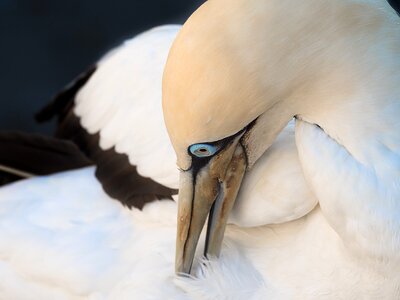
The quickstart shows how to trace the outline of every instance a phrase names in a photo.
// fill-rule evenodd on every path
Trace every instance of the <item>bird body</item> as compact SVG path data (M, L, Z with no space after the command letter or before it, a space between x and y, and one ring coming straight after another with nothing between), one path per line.
M357 299L396 299L399 295L399 273L394 271L388 276L387 270L380 270L365 262L365 257L349 253L340 237L331 227L318 205L311 213L294 221L276 225L268 225L251 228L244 228L228 224L221 258L196 263L195 272L192 278L182 278L173 276L176 224L176 203L172 201L156 201L145 205L143 210L128 209L105 194L94 175L94 167L43 177L35 177L0 188L0 233L2 237L0 244L0 298L7 299L214 299Z
M61 111L56 136L73 142L83 150L96 166L96 174L108 194L130 207L142 208L145 203L175 196L179 183L179 171L176 166L173 148L169 141L162 114L161 95L162 73L172 43L181 26L177 25L164 25L147 31L127 41L107 54L83 77L88 76L84 81L81 77L59 94L54 101L41 114L65 98L66 90L68 97ZM300 217L312 210L316 203L304 180L295 147L293 121L274 144L276 149L272 149L248 175L242 188L230 222L244 226L255 226L274 223L280 223ZM160 189L160 185L164 187L159 197L151 197ZM136 198L145 198L144 202ZM263 210L258 206L262 202Z
M206 2L186 23L172 46L164 76L163 99L164 116L180 170L179 208L174 201L145 201L139 210L133 204L131 210L114 201L102 191L92 168L25 180L0 189L0 298L15 299L244 299L398 299L400 295L400 218L398 172L399 134L398 107L399 33L398 18L385 1L339 0L335 1L305 0L296 12L291 1L239 1L216 0ZM68 111L67 118L72 115L89 134L96 134L101 149L124 153L139 166L135 170L151 177L154 172L160 175L162 185L173 189L179 175L169 157L164 168L157 169L152 160L140 156L155 151L153 157L160 158L172 149L161 134L147 137L139 124L130 132L135 114L158 118L148 132L160 125L159 86L146 83L158 82L169 47L178 29L166 32L164 54L155 64L155 74L145 68L137 91L118 73L116 82L109 81L108 76L128 65L131 58L128 46L133 45L150 60L156 57L133 42L105 57L74 95L73 110ZM207 242L199 241L206 254L219 254L218 243L222 244L221 257L190 261L201 254L196 247L197 239L205 234ZM173 253L176 247L176 270L193 276L173 276ZM209 231L201 231L210 210ZM154 102L140 111L139 101L148 104L147 97ZM149 34L136 39L152 44ZM191 149L205 150L206 156L199 156ZM295 134L292 125L285 126L295 116ZM152 146L138 150L141 141ZM132 106L125 105L134 98L140 100ZM232 206L229 222L225 209ZM123 97L138 92L138 98ZM138 137L139 145L129 143Z
M177 278L173 274L173 257L176 229L176 203L172 201L156 201L146 204L142 210L134 208L129 209L109 197L102 189L94 174L94 166L78 170L48 176L31 178L0 188L0 233L3 238L0 244L0 298L12 299L124 299L129 297L137 299L208 299L228 297L241 300L245 295L259 300L274 291L265 285L262 274L250 260L259 258L257 254L254 258L247 258L246 250L253 250L245 246L245 240L254 234L251 228L247 235L245 230L232 224L227 230L232 236L231 242L227 242L228 250L222 260L207 262L207 267L199 270L197 279ZM275 177L296 179L299 171L294 145L293 126L289 126L274 146L265 156L266 166L264 180L274 182ZM278 184L259 186L258 191L281 190L280 197L272 195L263 199L266 205L272 205L277 201L292 203L285 197L287 190ZM237 223L264 222L269 216L252 214L253 218L239 215L232 221ZM276 160L287 163L287 167L278 172ZM254 246L263 251L264 245L259 245L260 240L253 236ZM246 206L249 212L259 207L251 205L251 201ZM300 186L298 200L302 191L307 195L308 191L304 186ZM244 197L238 197L241 201L245 202Z
M175 288L167 280L172 262L172 256L164 255L164 251L173 249L173 239L175 218L171 200L158 202L158 210L133 211L126 208L106 195L94 175L94 167L43 177L32 178L0 188L1 224L2 240L1 244L0 285L0 298L5 299L125 299L129 296L138 299L159 299L161 293ZM154 291L153 280L159 283L159 290ZM112 294L121 292L121 298ZM162 238L166 236L170 237L168 241ZM152 294L159 295L152 298ZM154 243L157 247L151 248ZM164 283L166 288L161 288Z
M97 166L44 177L35 177L0 188L0 230L3 237L0 247L1 271L0 298L13 299L122 299L128 297L139 299L183 299L224 297L229 294L240 299L245 295L263 298L270 290L265 288L262 276L242 254L240 249L232 248L225 259L204 268L204 277L199 271L197 280L176 279L173 275L173 257L176 221L176 204L172 201L150 201L139 210L134 206L129 209L121 205L105 194L95 176ZM100 131L98 140L102 147L102 132L111 123L116 135L127 126L135 128L137 134L129 138L131 131L125 131L128 136L120 140L147 157L138 159L139 155L127 151L128 156L137 159L138 173L163 181L158 169L148 174L139 167L148 163L146 168L151 172L152 156L159 150L159 160L163 162L166 155L173 155L166 131L162 126L161 103L161 84L162 68L167 56L170 44L179 28L166 26L149 31L135 38L113 51L98 63L95 70L91 70L66 89L58 99L68 96L68 102L72 89L75 105L61 121L59 131L86 128L90 135ZM292 122L279 137L273 147L263 157L247 178L239 196L230 223L245 226L255 226L267 223L279 223L302 217L315 207L316 201L305 184L295 147L293 127ZM56 149L70 147L71 157L78 157L76 148L60 140L36 138L17 134L12 140L1 138L5 147L21 144L36 149L43 148L58 155L63 154ZM101 115L97 110L106 107L105 112L111 112L98 128L91 127ZM165 168L172 181L178 182L178 170L166 162ZM72 132L71 139L80 146L79 131ZM153 126L154 132L144 135L149 126ZM83 123L81 127L72 126L76 120ZM21 167L29 157L20 157ZM123 95L121 102L113 100L119 95ZM106 147L118 147L117 143L112 143ZM234 232L238 229L234 226L227 231ZM76 119L69 118L76 111ZM27 144L29 138L37 142ZM260 211L260 200L265 209ZM66 156L61 162L71 160ZM80 161L88 162L79 155ZM123 118L119 117L124 113L128 114ZM50 147L54 141L56 147Z

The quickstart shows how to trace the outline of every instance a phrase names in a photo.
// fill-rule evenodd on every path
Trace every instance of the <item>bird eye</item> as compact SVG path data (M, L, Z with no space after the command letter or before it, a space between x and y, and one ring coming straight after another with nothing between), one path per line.
M208 157L213 155L217 152L218 148L218 147L212 145L206 144L196 144L189 147L189 151L194 155L198 157Z

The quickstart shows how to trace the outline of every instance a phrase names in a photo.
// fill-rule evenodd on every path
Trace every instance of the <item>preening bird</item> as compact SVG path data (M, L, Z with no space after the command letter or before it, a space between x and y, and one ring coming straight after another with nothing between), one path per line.
M69 132L68 137L88 153L93 162L87 159L72 143L64 140L21 134L0 135L1 162L10 169L27 172L32 178L0 188L0 298L12 299L123 299L128 297L136 299L211 299L228 297L233 300L254 297L264 299L274 294L275 289L267 285L257 266L257 258L245 253L259 248L257 231L241 229L233 225L228 226L224 254L219 261L202 261L197 268L196 278L174 278L173 258L176 230L176 205L174 201L131 202L131 211L105 194L95 176L94 168L102 169L105 177L113 177L119 164L113 165L114 160L123 161L118 156L118 143L125 143L135 154L128 152L124 162L135 161L135 165L123 166L123 173L134 170L135 174L166 184L170 181L178 186L179 173L175 165L174 153L163 125L161 101L161 77L170 46L180 26L166 26L151 30L127 42L104 57L86 81L82 77L58 96L55 102L47 108L47 112L61 113L59 132ZM292 122L246 176L229 223L244 226L256 226L261 224L286 222L304 216L316 206L316 199L311 194L303 178L294 141ZM109 114L99 132L84 132L86 118L96 120L100 115L99 110L105 109ZM110 125L115 129L109 137L126 136L128 140L120 139L115 147L102 149L102 135ZM94 162L96 166L44 177L37 177L32 175L50 173L65 168L86 166ZM110 185L118 190L119 182L114 179ZM161 166L168 178L164 178L157 165ZM260 229L260 234L270 231L270 228Z
M237 226L228 225L224 254L219 260L201 261L194 278L174 278L174 259L176 227L176 203L172 201L155 201L148 203L140 210L135 208L129 209L109 197L96 179L93 166L43 177L35 177L14 183L0 188L0 294L1 299L32 299L36 300L73 299L198 299L241 299L245 298L264 299L276 294L275 288L270 288L258 269L257 257L246 254L265 249L259 236L266 234L268 239L273 240L271 228L244 230ZM286 179L294 185L299 184L297 178L302 175L296 154L293 133L290 126L262 158L265 162L264 175L265 185L254 181L250 191L271 194L262 200L272 203L279 202L290 206L290 190L281 179ZM297 191L297 199L309 200L307 188L303 184ZM252 218L241 218L250 222L256 222L262 218L262 212ZM276 216L288 210L281 209L275 211ZM250 201L258 201L257 196Z
M217 0L205 2L186 22L173 44L164 73L163 86L163 106L165 121L180 167L179 207L176 258L176 272L190 273L198 239L208 215L207 235L204 250L206 255L214 256L219 254L227 218L247 170L257 166L259 159L290 120L296 118L296 145L305 179L320 205L313 212L294 222L267 229L259 229L256 237L266 245L257 255L257 267L272 284L300 299L323 298L338 299L373 298L396 299L400 297L400 121L400 34L399 17L385 0L338 0L334 1L306 0L296 5L293 1L263 0L238 1Z
M157 200L170 199L176 195L179 184L179 174L173 149L169 141L162 114L161 97L162 74L171 45L181 27L177 25L168 25L155 28L128 41L118 48L111 51L87 72L81 75L56 96L54 100L36 116L42 121L58 115L58 126L55 134L57 138L75 143L96 165L96 176L108 194L129 207L141 208L147 203ZM271 159L271 155L265 157L265 162L259 164L248 177L231 218L232 222L245 226L253 226L262 225L266 222L278 223L294 219L307 213L316 205L316 201L307 188L298 163L297 153L293 145L293 124L291 124L275 146L282 153ZM265 198L274 199L274 205L265 204L265 209L260 210L258 204ZM266 177L279 171L280 176Z
M5 299L122 298L150 299L398 299L400 295L400 238L399 164L400 138L399 106L400 33L399 18L385 0L304 0L298 7L291 0L208 1L195 12L180 30L169 54L163 81L163 112L173 151L163 130L152 136L153 124L161 124L159 84L163 67L159 65L152 71L140 64L157 57L162 48L159 63L163 64L176 33L162 28L148 33L107 55L92 74L81 78L57 98L41 116L61 115L60 131L69 139L78 131L76 142L83 149L85 144L96 141L102 158L107 151L125 154L136 174L150 178L167 189L176 190L178 182L174 150L180 170L178 219L175 223L175 201L124 201L129 207L139 203L143 210L127 209L105 195L89 169L30 179L0 189L0 259L0 295ZM176 272L192 273L194 277L173 277L173 255L176 224ZM134 115L149 98L153 108L144 108L146 118L135 124ZM211 261L194 260L196 250L203 249ZM205 242L199 238L209 212ZM143 87L143 96L123 98ZM285 127L295 117L295 142L292 127ZM105 167L104 178L116 178ZM167 37L163 46L157 42L164 33ZM130 199L138 199L131 189L121 195L134 195ZM92 154L99 170L102 161ZM157 175L165 165L166 177ZM156 198L173 197L156 192ZM159 119L143 123L158 113ZM81 139L82 128L90 138ZM134 136L139 143L130 143ZM112 188L120 184L109 182Z

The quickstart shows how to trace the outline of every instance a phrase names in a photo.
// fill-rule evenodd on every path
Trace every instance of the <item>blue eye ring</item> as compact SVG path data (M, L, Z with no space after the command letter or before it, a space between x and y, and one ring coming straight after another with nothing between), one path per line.
M217 152L219 148L216 146L208 144L204 144L200 143L201 144L195 144L190 146L189 149L190 153L197 157L209 157L213 155Z

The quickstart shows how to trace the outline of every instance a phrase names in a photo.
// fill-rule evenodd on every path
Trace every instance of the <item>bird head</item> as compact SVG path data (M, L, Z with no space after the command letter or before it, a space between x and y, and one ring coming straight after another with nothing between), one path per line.
M210 10L219 13L210 19L209 6L213 6L213 0L203 5L186 23L172 46L164 73L163 84L163 108L165 121L169 135L177 156L177 164L181 171L180 178L176 259L176 273L190 273L198 240L208 216L207 234L204 252L206 256L219 256L223 236L229 213L233 206L246 171L252 166L271 144L276 136L293 116L290 111L280 109L281 105L274 96L278 87L264 80L267 61L259 59L267 46L263 40L255 41L256 37L250 33L256 24L237 26L244 22L231 16L227 18L228 13L215 7ZM254 8L247 12L255 18L248 16L253 23L259 22L262 17ZM250 49L243 49L242 44L253 45ZM243 7L238 9L247 9L244 1Z

